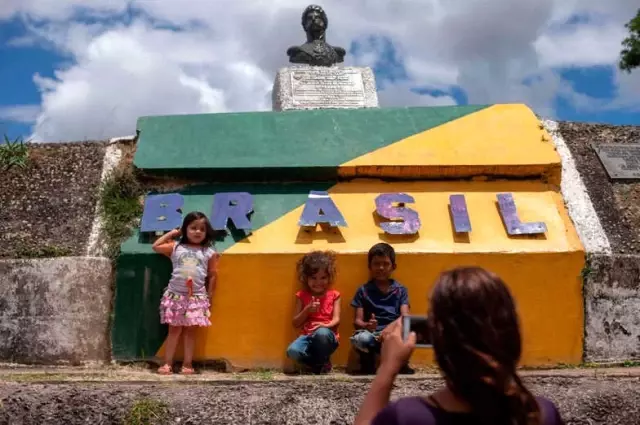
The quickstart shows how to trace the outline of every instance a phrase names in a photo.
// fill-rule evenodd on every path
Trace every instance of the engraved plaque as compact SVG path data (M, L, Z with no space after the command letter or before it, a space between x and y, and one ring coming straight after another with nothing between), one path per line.
M365 107L365 95L362 74L356 70L330 69L325 72L321 72L301 69L291 72L292 95L292 102L294 106L304 108L324 108L328 107L345 108L360 108Z
M600 160L611 179L640 179L640 143L630 144L611 143L611 144L592 145Z

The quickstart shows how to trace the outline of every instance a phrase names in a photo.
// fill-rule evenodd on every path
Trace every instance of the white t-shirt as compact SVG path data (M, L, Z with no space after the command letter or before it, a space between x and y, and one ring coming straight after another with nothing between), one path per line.
M171 292L181 295L188 295L187 279L191 277L193 284L193 295L204 295L207 293L205 284L208 270L208 263L211 257L215 254L215 250L211 247L197 247L176 243L170 258L172 262L173 268L172 275L167 288Z

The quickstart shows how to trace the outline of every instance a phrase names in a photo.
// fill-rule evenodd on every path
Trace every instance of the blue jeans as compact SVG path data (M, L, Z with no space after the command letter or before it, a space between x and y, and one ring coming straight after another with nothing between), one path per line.
M297 362L312 367L322 366L329 363L330 357L338 346L338 342L333 332L327 328L318 328L313 334L301 336L291 343L287 350L287 356Z
M368 330L364 329L359 329L351 336L350 340L354 348L358 351L362 353L368 353L372 354L379 353L381 345L378 339L380 332L372 332Z

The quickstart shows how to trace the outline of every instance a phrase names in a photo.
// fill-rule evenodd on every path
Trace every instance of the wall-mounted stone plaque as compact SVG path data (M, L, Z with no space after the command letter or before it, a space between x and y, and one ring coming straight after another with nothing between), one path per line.
M296 66L282 69L277 74L273 90L273 109L279 111L293 109L341 109L378 107L378 101L373 73L370 68Z
M640 143L630 144L611 143L609 144L602 144L598 145L594 144L592 146L608 174L611 179L640 179Z

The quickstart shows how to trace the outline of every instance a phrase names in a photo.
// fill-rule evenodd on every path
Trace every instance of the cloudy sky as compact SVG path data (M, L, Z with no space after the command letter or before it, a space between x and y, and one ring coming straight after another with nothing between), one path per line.
M100 139L134 134L137 117L146 115L269 110L271 86L277 69L287 64L286 48L304 41L299 15L310 1L306 0L1 0L0 5L0 133L47 141ZM619 72L616 66L627 21L635 15L639 0L326 0L319 2L329 14L328 42L347 48L346 65L371 66L375 71L382 106L399 106L502 103L526 103L539 114L549 118L640 125L640 70L630 74Z

